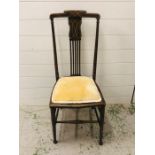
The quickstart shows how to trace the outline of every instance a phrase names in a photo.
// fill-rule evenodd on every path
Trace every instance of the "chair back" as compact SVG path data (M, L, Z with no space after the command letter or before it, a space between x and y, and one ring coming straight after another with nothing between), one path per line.
M81 65L80 61L81 53L81 36L82 38L81 30L82 18L95 18L96 20L96 28L95 43L94 52L93 65L93 69L92 76L94 80L96 79L96 75L97 59L98 44L99 28L99 23L100 15L96 13L87 13L86 11L80 10L71 10L67 11L64 11L64 13L54 13L50 15L51 25L52 30L53 46L54 58L55 72L56 80L60 79L59 78L58 62L57 57L56 41L55 36L54 19L57 18L68 18L69 30L69 35L70 53L70 75L73 76L80 76L81 74Z

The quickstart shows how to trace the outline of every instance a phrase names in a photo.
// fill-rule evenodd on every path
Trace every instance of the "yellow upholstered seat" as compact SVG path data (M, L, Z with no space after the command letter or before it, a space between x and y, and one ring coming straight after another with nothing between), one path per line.
M93 79L85 76L72 76L68 77L63 77L58 80L54 88L51 100L52 100L53 103L86 103L95 102L99 102L101 101L101 97L99 92L97 88L95 83L94 83Z

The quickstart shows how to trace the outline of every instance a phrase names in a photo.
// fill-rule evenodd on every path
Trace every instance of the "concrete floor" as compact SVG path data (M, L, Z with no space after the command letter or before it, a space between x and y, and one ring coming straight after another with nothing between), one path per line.
M48 106L20 106L20 155L134 155L134 148L135 144L134 139L135 135L134 124L134 107L129 105L124 105L118 104L112 105L110 104L106 106L105 120L104 131L104 143L102 146L98 145L98 130L99 132L98 124L93 124L93 127L89 124L76 125L70 124L57 124L57 137L58 143L53 145L52 138L52 133L50 116L50 112ZM59 119L74 119L76 116L76 110L60 110ZM89 119L89 109L84 109L79 111L78 115L79 119L81 118ZM95 119L95 116L93 112L93 119Z

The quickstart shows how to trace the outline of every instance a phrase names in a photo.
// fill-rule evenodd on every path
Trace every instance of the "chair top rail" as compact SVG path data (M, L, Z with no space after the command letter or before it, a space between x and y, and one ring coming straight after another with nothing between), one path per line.
M90 18L94 18L99 19L100 17L101 16L97 13L87 13L86 11L82 10L66 10L68 11L64 11L64 13L54 13L50 14L50 18L51 20L55 18L71 17L77 17L80 16L78 17Z

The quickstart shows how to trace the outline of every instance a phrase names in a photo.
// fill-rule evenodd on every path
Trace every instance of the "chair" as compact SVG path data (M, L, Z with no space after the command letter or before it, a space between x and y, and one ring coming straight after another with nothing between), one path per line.
M99 27L99 23L100 15L95 13L88 13L82 10L71 10L67 11L64 11L64 13L55 13L50 15L53 43L54 61L56 82L52 91L49 105L51 112L51 116L53 135L53 143L57 144L56 135L56 123L69 123L73 124L90 123L99 123L99 144L102 145L103 143L102 138L103 140L103 128L104 120L105 106L106 104L102 94L96 82L96 75L97 59L98 43ZM82 76L81 73L80 56L81 26L82 22L82 18L95 18L97 22L96 23L96 27L95 46L94 50L93 69L92 78L86 76ZM56 41L55 37L54 20L56 18L68 18L69 28L70 53L70 75L67 77L59 77L58 63L57 58ZM60 108L89 108L93 109L96 115L97 120L68 120L60 121L62 120L57 120Z

